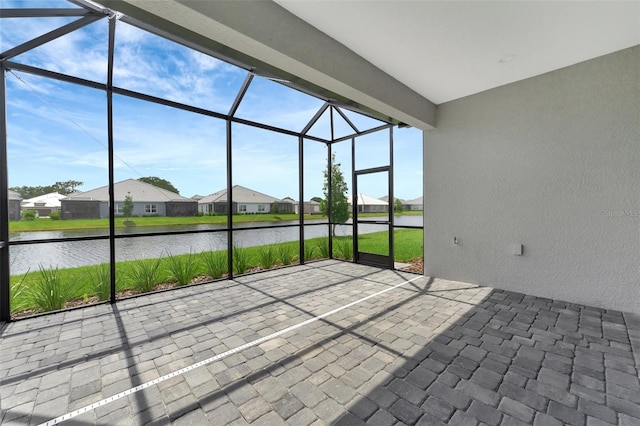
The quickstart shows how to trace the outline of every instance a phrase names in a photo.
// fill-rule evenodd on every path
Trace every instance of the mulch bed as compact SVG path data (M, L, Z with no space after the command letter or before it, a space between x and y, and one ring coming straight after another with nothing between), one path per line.
M409 266L408 267L402 269L409 271L421 274L425 273L424 272L424 264L422 256L421 258L414 259L409 262Z

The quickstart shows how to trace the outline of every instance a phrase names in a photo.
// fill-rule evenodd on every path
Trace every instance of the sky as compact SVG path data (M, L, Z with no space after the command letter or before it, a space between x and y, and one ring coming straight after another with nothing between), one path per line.
M103 91L11 70L6 76L9 186L46 186L58 181L75 180L85 183L78 190L87 191L108 184L107 98ZM147 176L157 176L170 181L183 196L206 195L226 188L226 121L120 95L113 95L114 138L114 181ZM244 70L118 21L116 27L114 67L114 86L135 91L221 113L226 115L248 73ZM232 182L278 198L299 198L298 159L298 138L242 124L232 123ZM103 19L11 59L17 62L106 84L108 20ZM322 105L323 101L261 77L255 77L234 116L297 132L302 130ZM394 129L394 195L407 200L422 196L422 132L416 129ZM0 27L0 51L4 51L78 18L14 18L2 20ZM307 139L304 143L304 199L321 196L328 153L326 144ZM389 130L355 138L356 169L389 165ZM386 177L381 175L359 177L357 191L377 198L387 195ZM332 148L352 191L351 141L334 144ZM2 1L2 7L75 7L62 1ZM350 111L345 112L360 131L383 123ZM329 137L328 111L308 133L313 136ZM335 131L337 136L345 135L350 128L344 121L336 120Z

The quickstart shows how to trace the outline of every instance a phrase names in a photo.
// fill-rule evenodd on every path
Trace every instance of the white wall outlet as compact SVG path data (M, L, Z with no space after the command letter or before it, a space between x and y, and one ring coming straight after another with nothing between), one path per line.
M523 252L523 245L521 244L513 244L512 247L512 254L518 256L522 256Z

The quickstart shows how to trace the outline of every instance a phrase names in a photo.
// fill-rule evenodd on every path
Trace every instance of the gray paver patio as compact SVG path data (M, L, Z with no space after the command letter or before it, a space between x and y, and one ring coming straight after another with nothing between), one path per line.
M385 425L406 424L478 424L497 425L520 424L548 425L640 424L640 318L634 315L460 283L335 261L323 261L132 299L5 324L0 335L0 422L4 425L41 423L291 326L416 277L414 281L336 313L81 414L63 424L250 424L254 425L363 424Z

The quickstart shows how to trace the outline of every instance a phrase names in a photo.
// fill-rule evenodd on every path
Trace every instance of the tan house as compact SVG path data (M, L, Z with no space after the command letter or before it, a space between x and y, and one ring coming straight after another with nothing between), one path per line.
M414 211L422 211L423 209L423 203L424 205L423 197L419 197L417 198L412 200L408 200L401 203L404 209Z
M114 184L115 215L122 215L125 198L131 196L134 207L132 216L196 216L198 209L198 202L178 194L135 179L128 179ZM109 186L104 186L93 190L73 194L61 200L61 219L80 218L104 218L109 217Z
M358 213L366 213L385 212L389 212L389 206L388 202L383 200L372 197L361 193L357 193L357 199ZM350 211L354 211L353 210L350 202Z
M239 185L232 186L232 214L261 214L272 213L275 208L280 213L294 213L294 204L289 201L282 200ZM227 190L223 189L204 197L197 201L198 205L198 211L204 214L215 213L223 214L227 212Z

